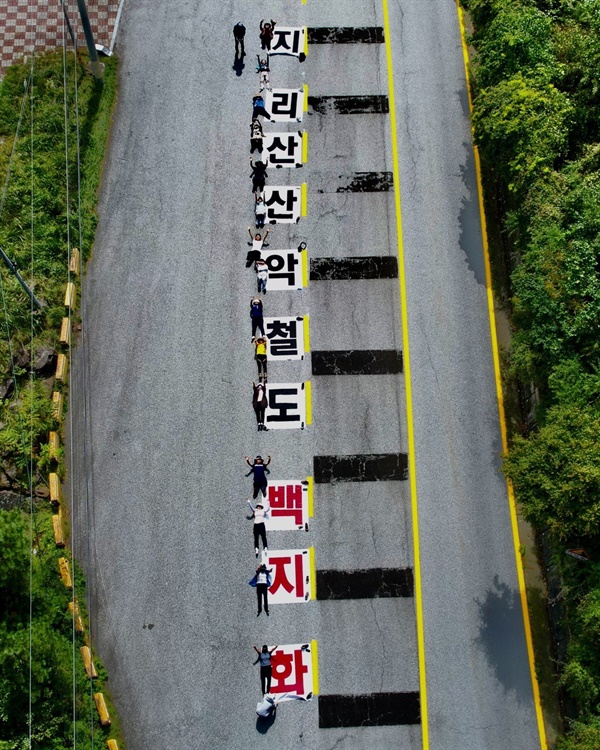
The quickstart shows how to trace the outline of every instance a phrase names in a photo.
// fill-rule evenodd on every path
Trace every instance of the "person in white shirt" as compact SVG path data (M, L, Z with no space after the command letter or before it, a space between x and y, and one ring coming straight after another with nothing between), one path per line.
M272 569L269 569L263 562L256 570L256 574L250 582L250 585L256 587L258 608L257 617L261 614L263 601L266 615L269 616L268 601L268 588L272 585L272 581L271 577Z
M264 260L261 259L256 261L254 265L257 277L257 288L259 295L260 293L267 294L267 285L269 277L269 268Z
M266 533L265 520L269 518L270 508L267 504L266 509L262 502L258 502L254 507L248 497L246 503L250 506L254 519L253 530L256 558L259 554L259 537L262 542L264 552L268 552L268 547Z

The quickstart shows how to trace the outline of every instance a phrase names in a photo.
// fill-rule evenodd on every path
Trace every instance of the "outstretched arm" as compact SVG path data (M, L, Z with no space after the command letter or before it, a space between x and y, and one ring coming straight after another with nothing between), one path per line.
M278 647L278 644L268 651L271 656Z

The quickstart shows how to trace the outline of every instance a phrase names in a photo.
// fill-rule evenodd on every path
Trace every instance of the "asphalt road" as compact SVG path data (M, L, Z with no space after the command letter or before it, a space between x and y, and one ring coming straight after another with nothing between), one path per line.
M288 26L382 26L380 1L272 2L259 11L249 2L155 4L145 0L127 0L119 30L120 93L105 170L95 251L84 282L85 341L74 363L74 476L84 503L83 464L88 463L89 526L83 508L74 521L75 546L92 590L95 647L106 663L128 750L286 748L421 748L419 725L318 729L318 703L284 704L269 731L257 731L254 709L261 692L251 645L318 641L320 695L419 690L415 607L412 599L368 599L273 606L270 619L256 617L254 593L247 585L256 565L244 501L251 487L244 475L244 455L272 454L272 480L310 476L313 455L389 453L407 451L404 375L313 377L313 424L302 431L256 432L249 383L255 377L247 305L256 283L244 264L252 206L248 164L251 99L257 88L253 59L260 46L254 32L263 13ZM468 110L456 9L452 0L404 1L390 6L397 112L412 370L430 739L431 750L533 750L539 747L519 601L505 485L498 472L500 444ZM292 248L306 240L311 257L397 255L393 193L343 194L310 191L334 174L392 170L388 115L331 116L308 113L303 122L310 144L308 165L270 182L309 185L308 215L296 225L274 227L270 248ZM309 532L273 532L271 546L282 549L313 545L317 570L412 566L411 508L408 482L320 484L315 489L315 515ZM312 281L304 291L268 293L265 314L310 314L311 349L402 349L398 281ZM388 94L384 45L313 45L307 60L273 59L271 78L279 86L309 84L311 95ZM309 359L272 365L269 382L298 382L311 378ZM246 66L239 77L233 69L232 24L239 19L248 27ZM83 375L88 383L85 440Z

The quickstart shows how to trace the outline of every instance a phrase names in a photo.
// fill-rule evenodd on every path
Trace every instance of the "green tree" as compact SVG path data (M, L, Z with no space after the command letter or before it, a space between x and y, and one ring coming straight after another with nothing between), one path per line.
M514 193L523 193L539 175L552 170L557 160L565 153L572 114L572 107L567 96L550 84L527 78L520 73L489 88L481 90L476 96L473 122L476 141L480 147L487 164L494 164L495 172L504 179L509 190Z
M0 511L0 596L5 614L3 619L12 620L19 616L29 589L30 549L27 538L27 527L25 518L22 512L18 510Z
M581 541L585 538L597 538L600 533L600 413L591 407L575 408L569 404L548 409L545 423L539 430L528 437L516 437L510 450L504 461L504 471L513 483L517 499L526 518L540 528L549 528L559 540Z
M557 750L598 750L600 747L600 717L595 717L588 722L578 722L574 724L568 736L559 738L556 746Z
M492 22L496 15L508 6L520 7L524 4L522 0L461 0L461 4L469 13L471 19L476 29L482 31Z
M519 330L515 333L513 362L516 373L523 379L534 377L543 383L552 369L565 358L580 360L587 371L593 371L600 363L600 342L597 335L600 325L600 277L597 271L600 260L600 175L598 171L599 149L589 149L584 158L566 166L563 170L535 183L525 200L516 222L522 225L529 218L526 236L519 246L521 262L512 274L514 322Z
M520 72L528 78L547 83L557 76L557 66L551 38L552 20L535 7L510 4L500 10L481 35L475 34L474 39L477 49L475 64L475 80L478 88L486 88L497 84L504 79L511 78Z

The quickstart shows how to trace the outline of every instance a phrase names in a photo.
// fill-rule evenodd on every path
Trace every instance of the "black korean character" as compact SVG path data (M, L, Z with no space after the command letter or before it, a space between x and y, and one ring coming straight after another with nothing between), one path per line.
M272 143L267 147L267 151L269 151L269 159L271 164L277 165L294 164L296 163L295 154L298 144L296 137L292 134L285 139L283 139L278 136L274 137ZM283 156L275 153L275 150L283 152ZM283 142L287 140L287 143Z
M271 99L271 114L274 116L284 116L294 120L298 119L298 101L301 92L293 90L285 90L283 91L273 91Z
M290 220L294 218L294 210L293 212L294 203L298 202L298 198L293 189L287 189L282 195L279 190L273 190L265 203L267 207L267 216L270 223L275 223L277 219L286 220ZM285 211L278 213L277 205L284 207Z
M276 388L269 385L268 392L269 410L280 412L277 414L268 413L267 422L295 422L300 421L300 415L288 413L293 410L298 410L298 400L300 396L297 388ZM295 397L296 401L292 402L281 401L277 400L288 396Z
M267 332L266 336L270 339L275 338L287 339L288 338L296 338L297 325L296 321L290 321L286 322L276 319L267 324Z
M271 47L271 52L275 52L278 51L296 55L300 52L300 39L301 29L277 29L276 27L273 31L274 35Z
M298 347L297 338L295 338L280 340L282 339L275 339L270 342L270 354L274 357L293 357L298 356Z
M266 257L265 260L269 269L269 275L271 279L283 279L287 280L288 285L293 287L295 284L295 275L294 268L300 263L293 253L288 253L286 262L286 256L272 255ZM281 271L287 267L288 271Z

